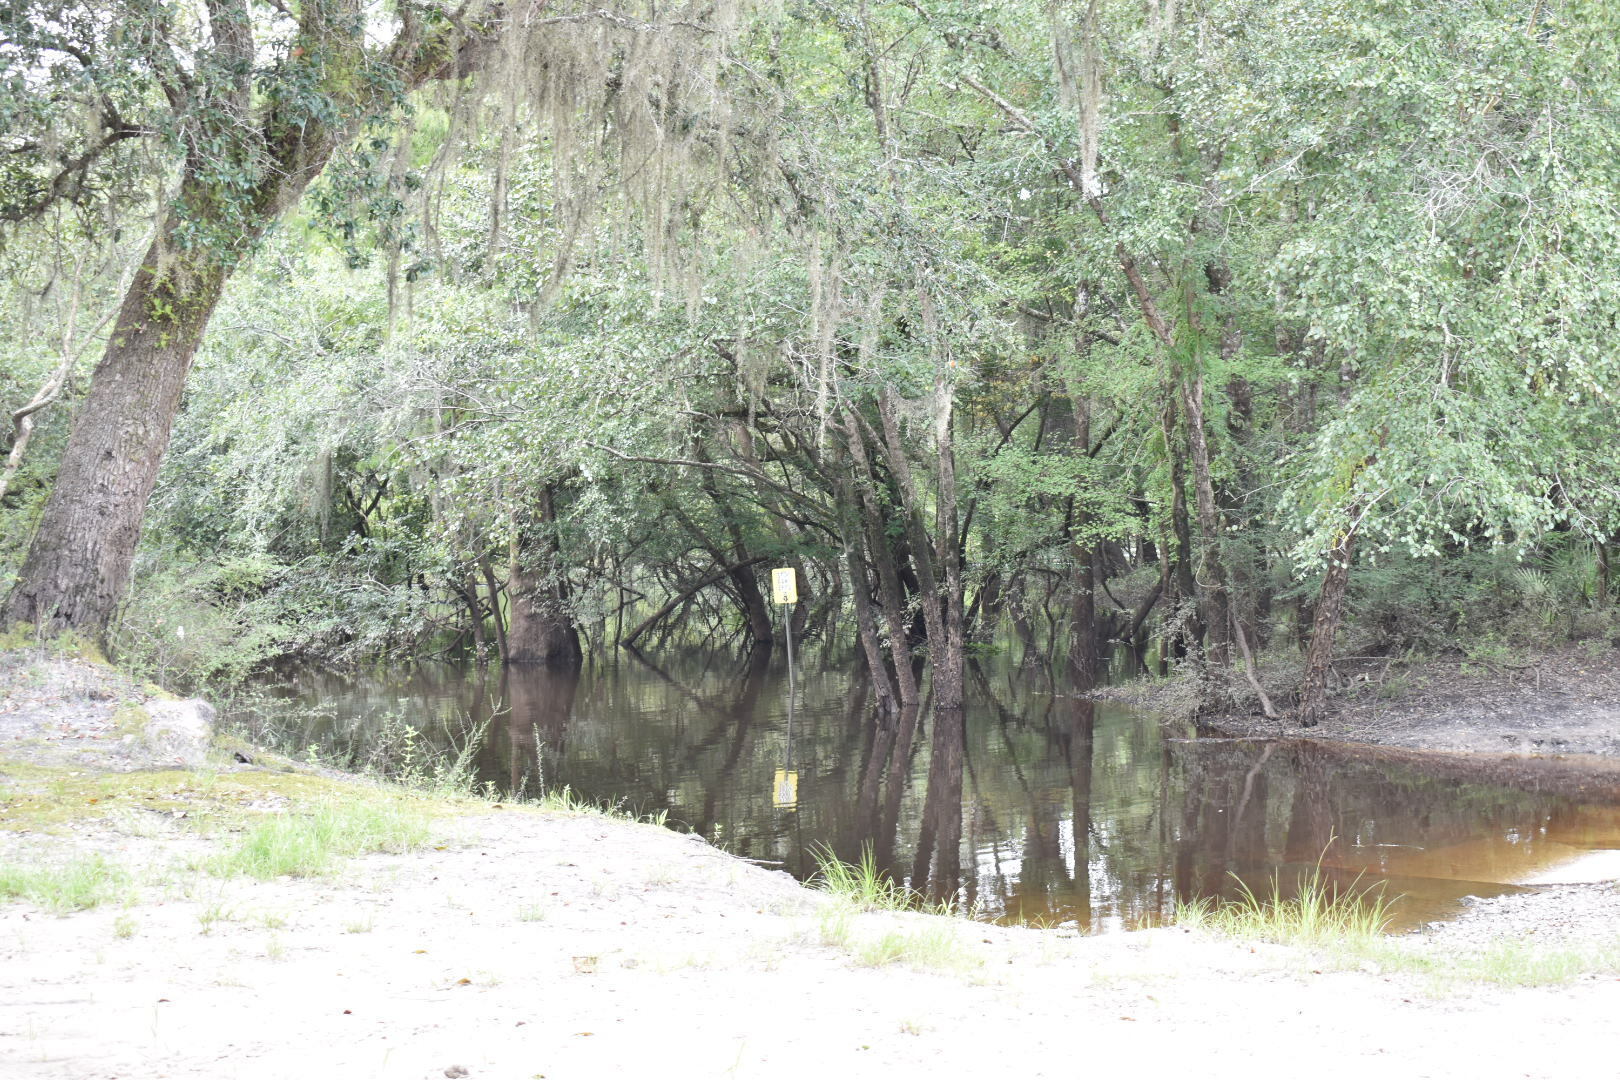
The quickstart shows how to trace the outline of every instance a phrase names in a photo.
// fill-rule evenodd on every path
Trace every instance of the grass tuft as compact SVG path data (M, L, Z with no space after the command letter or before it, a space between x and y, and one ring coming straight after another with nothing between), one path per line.
M401 853L423 846L428 838L427 816L404 805L343 804L334 802L321 805L306 813L277 815L254 826L243 836L235 849L210 861L206 868L222 877L249 876L265 880L281 876L313 876L327 872L336 857L379 851Z
M0 865L0 898L26 900L45 910L60 914L92 908L121 896L128 883L128 874L121 868L96 855L54 867L29 868L11 864Z
M1345 965L1367 970L1370 963L1380 972L1400 972L1423 977L1432 992L1442 993L1483 985L1507 987L1537 987L1561 985L1581 977L1611 977L1620 973L1620 940L1554 947L1518 940L1499 941L1482 948L1434 947L1400 938L1387 938L1342 950Z
M841 860L829 849L822 847L813 852L819 869L812 879L812 886L861 911L899 911L920 910L924 905L923 897L915 891L900 885L878 870L872 848L869 844L863 850L858 863L848 863Z
M969 961L959 948L957 937L948 924L912 933L889 932L860 946L856 953L857 962L864 966L876 967L896 963L902 963L919 968L946 969L966 966Z
M624 821L648 823L662 827L667 826L668 816L667 809L639 815L628 809L621 803L609 805L596 803L576 792L568 784L560 788L548 788L532 800L513 797L513 805L529 805L544 811L569 814L601 816ZM488 797L494 799L492 792Z
M1261 897L1239 879L1240 896L1235 900L1217 903L1205 899L1178 906L1176 920L1179 925L1207 929L1226 936L1296 945L1314 945L1376 939L1384 934L1392 918L1392 901L1381 884L1341 889L1324 878L1320 865L1303 875L1293 896L1283 896L1279 876L1274 873L1267 895Z
M848 951L858 964L874 968L900 962L916 968L963 969L975 966L979 962L961 950L954 919L938 921L934 926L926 919L915 920L921 928L914 931L886 930L874 938L858 933L856 922L865 913L920 912L937 916L958 915L949 903L929 905L920 893L899 885L878 870L871 847L866 847L857 863L845 863L824 847L814 853L819 867L811 885L828 894L832 902L822 908L817 919L820 944ZM878 922L894 923L878 914Z

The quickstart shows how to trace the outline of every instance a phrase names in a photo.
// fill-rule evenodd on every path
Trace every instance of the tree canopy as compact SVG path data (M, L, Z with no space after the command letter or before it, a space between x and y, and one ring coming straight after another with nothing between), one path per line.
M158 620L208 626L232 663L293 651L347 658L464 650L550 660L675 635L769 641L776 630L759 582L771 564L800 572L801 627L856 650L886 706L959 702L964 657L1011 640L1095 672L1109 649L1205 666L1224 693L1263 692L1261 666L1288 672L1310 723L1343 620L1371 648L1442 647L1551 592L1573 613L1562 633L1608 633L1610 543L1620 524L1615 332L1620 311L1620 15L1596 0L1403 6L1365 0L1032 3L830 2L592 8L550 3L17 2L4 11L0 220L4 225L7 411L67 397L17 419L3 508L8 619L104 631L130 649L176 650ZM73 364L92 341L106 350L88 385ZM109 459L142 463L109 485ZM134 371L166 373L139 395Z

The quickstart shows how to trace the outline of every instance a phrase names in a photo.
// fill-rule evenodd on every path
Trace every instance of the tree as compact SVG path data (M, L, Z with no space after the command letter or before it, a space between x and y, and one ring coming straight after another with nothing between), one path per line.
M339 147L402 103L403 95L429 81L464 77L490 52L501 13L495 8L469 23L435 6L402 3L393 12L383 45L374 44L364 6L356 0L312 0L287 8L243 0L211 0L204 9L139 0L112 4L26 3L12 7L5 54L10 82L37 80L64 103L83 93L97 102L93 135L76 155L47 149L48 131L15 147L36 166L31 174L8 176L6 218L21 221L65 200L91 198L99 177L118 166L108 153L129 139L155 139L179 159L179 182L161 210L155 235L129 286L64 453L57 481L16 583L0 610L0 625L27 621L43 630L72 629L99 637L112 619L126 587L147 501L152 491L195 351L227 281L271 225L292 208ZM44 109L40 118L55 124L61 115Z
M552 11L548 0L503 3L400 0L382 11L355 0L206 0L200 7L154 0L23 0L7 9L6 37L0 53L10 91L36 103L7 109L19 126L0 178L0 221L24 222L64 203L115 210L128 204L129 144L147 143L151 184L173 190L159 200L156 232L126 294L63 456L57 482L16 583L0 609L0 623L30 622L42 628L104 632L125 589L145 507L167 445L189 367L226 282L331 160L363 134L375 150L409 108L409 94L433 82L460 84L479 72L550 106L560 128L582 114L598 121L611 110L621 138L654 130L655 149L670 141L662 135L690 80L709 77L708 45L684 46L721 37L688 12L664 11L646 22L617 10ZM661 47L625 48L627 34L662 41ZM64 147L60 130L87 131ZM68 126L71 116L88 111L88 123Z

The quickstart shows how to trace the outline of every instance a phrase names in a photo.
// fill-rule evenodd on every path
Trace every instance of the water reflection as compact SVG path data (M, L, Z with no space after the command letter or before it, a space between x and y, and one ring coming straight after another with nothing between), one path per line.
M1320 865L1334 881L1381 880L1405 895L1399 915L1406 924L1449 914L1464 895L1491 895L1537 879L1555 880L1584 855L1620 849L1620 798L1613 790L1574 798L1505 785L1464 783L1414 767L1346 758L1314 744L1195 738L1123 707L1052 691L1063 682L1021 667L975 667L965 710L877 717L863 682L837 663L806 663L791 731L782 658L757 651L748 657L696 652L632 657L579 671L535 667L489 672L440 667L354 677L301 673L275 691L308 717L307 741L360 760L404 718L441 746L465 745L471 731L486 732L475 761L480 778L504 790L529 793L566 784L585 797L644 813L666 812L672 826L695 829L737 854L780 863L802 878L812 874L821 847L853 861L869 848L880 868L931 898L974 904L988 914L1101 930L1150 925L1170 917L1179 898L1235 896L1242 882L1263 891L1275 873L1286 886L1296 871ZM787 772L798 780L791 801L780 796Z

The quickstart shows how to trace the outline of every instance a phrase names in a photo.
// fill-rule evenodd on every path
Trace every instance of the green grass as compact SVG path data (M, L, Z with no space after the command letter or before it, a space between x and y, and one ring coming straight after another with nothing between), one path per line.
M877 869L872 849L869 844L863 850L858 863L848 863L840 860L830 850L823 847L813 852L819 868L811 882L812 886L831 895L836 899L860 911L905 911L923 909L924 901L920 894L898 884ZM936 913L948 914L948 904Z
M942 969L966 967L973 961L960 950L958 939L951 926L944 925L909 933L895 931L886 933L859 946L855 952L857 962L864 966L876 967L896 963L903 963L913 967Z
M25 867L12 864L0 864L0 898L26 900L45 910L60 914L92 908L121 896L128 885L128 873L97 855L72 861L56 867Z
M428 840L427 815L401 803L383 804L330 802L302 812L277 815L250 827L233 850L207 862L206 868L222 877L249 876L265 880L281 876L313 876L328 872L337 858L377 851L401 853L423 846Z
M842 949L849 947L853 939L853 912L848 906L836 903L827 905L818 915L818 929L820 943L825 946Z
M929 905L921 894L897 884L878 870L871 847L865 848L858 863L845 863L823 847L814 854L819 868L811 884L832 899L818 914L818 938L822 945L847 951L861 966L876 967L899 963L919 968L964 969L978 965L979 961L962 950L957 932L958 920L946 917L931 926L928 919L917 920L918 930L885 929L875 937L858 933L857 920L864 914L882 915L905 912L947 917L959 914L947 903Z
M1247 884L1239 881L1240 894L1237 899L1219 903L1203 900L1177 907L1176 921L1179 925L1207 929L1224 936L1294 945L1312 945L1375 940L1383 935L1392 918L1392 898L1387 896L1381 884L1341 889L1324 879L1320 865L1303 875L1293 896L1283 896L1279 877L1273 874L1266 896L1257 895Z
M1295 896L1283 897L1276 876L1263 898L1244 885L1237 900L1219 903L1203 900L1178 907L1177 925L1205 929L1240 940L1262 940L1312 949L1317 963L1330 968L1419 976L1432 992L1444 993L1475 986L1528 987L1559 985L1580 977L1620 975L1620 940L1581 946L1550 947L1517 939L1497 942L1483 947L1431 947L1425 942L1385 934L1391 918L1391 900L1378 885L1339 889L1324 880L1319 867L1304 876Z
M550 812L603 816L620 820L648 823L662 827L667 824L668 813L667 809L639 816L620 805L598 804L577 793L568 784L560 788L548 789L532 800L513 797L510 801L515 805L526 805Z
M1521 940L1500 941L1475 951L1459 947L1431 948L1396 937L1341 948L1335 957L1348 967L1375 964L1380 972L1399 972L1423 977L1432 991L1442 993L1471 986L1533 987L1562 985L1582 976L1612 976L1620 973L1620 940L1580 947L1547 947Z
M204 905L203 909L197 915L201 935L210 935L216 923L232 921L233 915L230 909L222 901L214 900Z
M565 785L561 788L548 789L534 800L534 805L546 811L575 814L601 814L606 812L605 808L590 801L576 792L569 786Z

